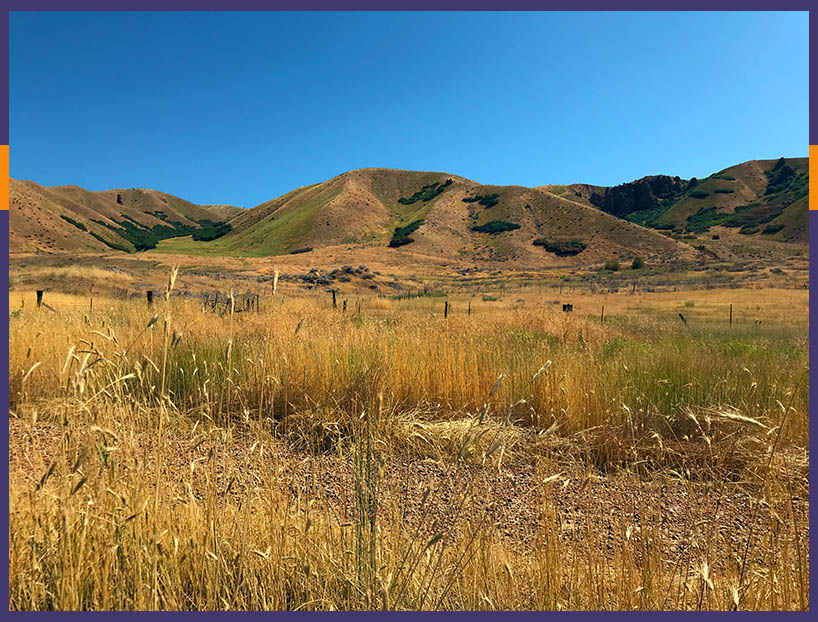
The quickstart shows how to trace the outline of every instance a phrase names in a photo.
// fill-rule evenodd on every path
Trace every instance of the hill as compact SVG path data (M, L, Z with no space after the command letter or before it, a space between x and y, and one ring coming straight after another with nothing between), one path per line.
M395 264L448 264L473 267L501 263L520 269L597 265L613 259L628 261L637 255L655 265L694 260L740 261L761 254L775 261L807 245L808 160L801 158L744 162L697 181L657 174L614 187L579 184L535 187L485 185L452 174L378 168L350 171L324 182L299 188L250 209L213 205L198 205L156 190L138 189L91 192L74 186L42 187L33 182L10 180L11 250L82 253L154 251L161 253L222 257L264 257L312 253L304 258L342 255Z
M247 211L231 221L232 231L218 239L204 243L182 238L162 242L157 249L164 252L250 256L285 255L336 246L376 247L387 253L407 258L425 256L450 261L513 262L522 266L554 265L596 262L615 256L628 257L636 254L659 261L696 256L693 249L658 233L587 206L538 189L518 186L486 186L464 178L439 172L420 172L389 169L363 169L346 173L322 183L300 188Z
M646 177L614 187L604 187L576 184L565 186L542 186L541 190L561 194L581 203L594 206L616 216L653 229L672 231L678 234L702 234L714 227L725 227L737 230L742 235L760 237L785 242L807 243L808 158L781 158L777 160L755 160L736 165L713 174L706 178L685 180L664 175Z
M147 189L121 189L93 192L74 186L43 187L33 182L10 179L9 201L10 215L10 246L13 251L34 252L106 252L115 251L132 252L154 248L160 240L186 234L202 239L212 239L229 231L227 221L243 210L232 206L210 206L198 205L165 193Z

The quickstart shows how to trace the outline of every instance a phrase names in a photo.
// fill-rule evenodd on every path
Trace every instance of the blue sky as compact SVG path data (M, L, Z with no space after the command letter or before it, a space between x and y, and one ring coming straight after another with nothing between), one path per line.
M701 177L745 160L808 155L808 13L16 13L10 16L10 114L11 176L48 185L74 184L93 190L121 187L153 187L199 203L227 203L250 207L303 185L319 182L358 167L383 167L450 172L484 183L533 185L579 182L612 185L656 173Z

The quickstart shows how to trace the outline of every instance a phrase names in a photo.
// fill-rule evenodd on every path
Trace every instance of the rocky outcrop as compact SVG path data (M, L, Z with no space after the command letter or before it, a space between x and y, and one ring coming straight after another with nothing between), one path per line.
M645 177L635 181L610 188L606 188L602 191L591 194L589 201L601 210L619 217L624 217L633 212L651 209L657 206L660 200L671 196L684 190L687 183L678 176L657 175Z

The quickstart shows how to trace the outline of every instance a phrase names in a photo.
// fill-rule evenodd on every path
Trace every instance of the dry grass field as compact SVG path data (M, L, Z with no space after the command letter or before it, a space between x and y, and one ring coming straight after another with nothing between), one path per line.
M19 610L207 610L312 609L555 610L804 610L809 608L808 458L808 292L803 289L750 289L558 294L558 290L489 291L400 299L351 294L345 311L325 294L263 296L257 313L236 297L213 308L199 298L181 297L173 272L151 308L139 300L49 292L38 310L32 288L10 291L10 607ZM574 304L574 313L563 313L559 298Z

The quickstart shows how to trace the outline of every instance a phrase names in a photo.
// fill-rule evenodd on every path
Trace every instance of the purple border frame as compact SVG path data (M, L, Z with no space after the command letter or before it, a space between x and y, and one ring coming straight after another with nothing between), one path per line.
M323 0L301 3L296 0L243 0L230 7L225 0L116 0L112 2L97 0L34 0L5 0L0 15L0 31L9 36L9 11L182 11L246 11L250 10L375 11L521 11L560 10L583 11L809 11L815 4L806 0L787 0L777 3L766 0L718 0L712 3L705 0L619 0L587 0L583 2L519 0L503 3L496 0L443 0L388 0L384 2L369 0L350 0L338 2ZM104 615L122 619L132 619L136 616L168 616L214 620L226 616L240 616L244 619L259 619L263 616L280 615L311 619L326 614L307 612L121 612L101 613L63 612L57 614L61 619L78 620L84 617ZM406 612L371 612L363 615L409 620L431 617L466 620L491 619L539 620L546 613L536 612L468 612L434 613ZM812 76L818 66L818 44L810 46L810 105L809 145L818 145L818 116L812 113L818 105L818 81ZM818 210L809 212L810 273L818 271ZM8 85L9 49L8 44L0 49L0 65L5 73L0 100L0 117L9 113ZM652 612L591 612L561 612L554 615L591 620L607 614L624 620L627 616L649 616ZM745 612L750 618L759 620L789 616L808 616L810 612ZM815 365L818 342L811 333L809 359L810 364L809 381L811 387L818 379ZM726 612L661 612L662 617L704 616L708 619L731 615ZM9 211L0 211L0 239L8 248L9 238ZM8 367L0 380L0 400L9 403ZM815 588L815 549L810 538L810 594ZM353 620L360 612L336 612L331 615L337 620ZM816 465L811 460L809 469L811 498L815 487ZM810 44L817 40L818 20L810 22L809 34ZM7 125L0 128L0 145L9 144L9 129ZM46 613L9 612L9 618L50 615ZM818 319L818 305L810 303L809 318L810 325ZM810 532L816 523L816 511L813 504L810 508ZM3 517L8 521L9 499L6 495L3 500ZM810 445L814 444L818 435L814 426L810 425ZM818 286L810 280L810 297L812 301ZM8 566L4 565L2 581L8 586ZM3 430L7 446L9 441L7 427ZM6 527L4 538L8 546L9 533ZM8 307L8 288L3 290ZM817 409L810 404L810 417ZM8 466L3 463L5 474L8 479ZM4 324L4 332L8 337L8 324ZM6 598L8 611L9 595L7 591Z

